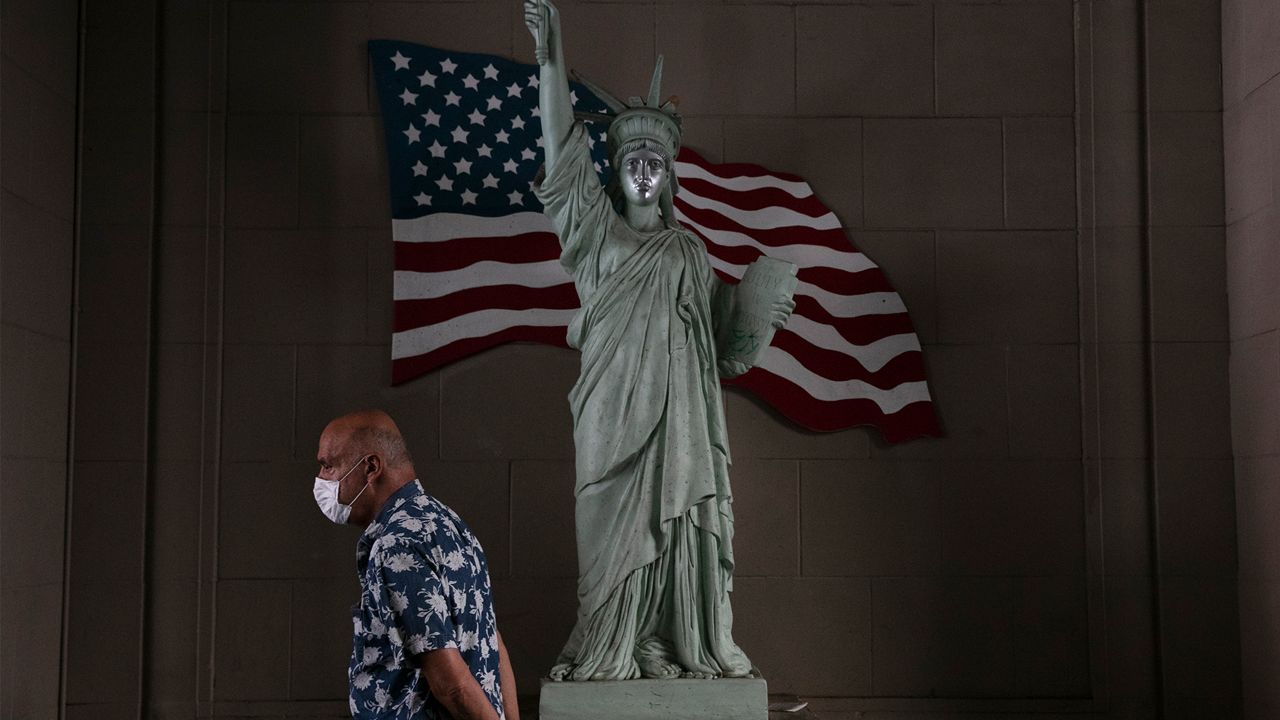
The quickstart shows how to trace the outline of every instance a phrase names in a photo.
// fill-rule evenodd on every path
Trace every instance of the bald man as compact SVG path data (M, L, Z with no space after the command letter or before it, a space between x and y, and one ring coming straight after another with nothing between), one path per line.
M313 487L318 506L331 521L366 527L357 545L357 567L362 589L361 601L353 611L354 638L349 674L352 717L385 720L518 720L517 697L509 656L497 630L486 559L478 541L454 511L424 492L398 427L384 411L364 411L334 419L321 434L318 453L319 473Z

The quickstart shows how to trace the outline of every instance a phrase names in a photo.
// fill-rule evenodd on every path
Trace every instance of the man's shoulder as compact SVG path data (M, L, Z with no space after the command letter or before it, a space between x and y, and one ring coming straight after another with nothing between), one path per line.
M423 492L408 498L400 499L387 516L380 534L380 542L426 541L430 543L454 541L460 543L470 542L473 536L466 524L454 510L439 500Z

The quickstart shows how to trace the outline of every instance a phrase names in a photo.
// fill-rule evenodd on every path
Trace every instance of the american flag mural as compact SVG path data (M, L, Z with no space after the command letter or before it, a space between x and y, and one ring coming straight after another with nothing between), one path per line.
M404 42L376 40L368 44L385 127L395 252L392 378L396 385L466 356L506 342L529 341L566 347L566 329L579 304L570 276L559 264L560 245L530 188L542 162L537 67L494 56L447 51ZM878 266L851 245L838 221L800 177L743 164L713 164L684 147L675 162L681 190L675 199L678 220L705 241L713 268L725 281L736 282L751 262L762 254L793 262L799 267L795 312L751 371L727 383L755 393L795 423L818 432L872 424L891 442L941 434L926 381L921 348L905 306ZM593 159L604 183L609 175L603 125L589 125ZM600 113L606 106L582 85L570 83L575 110Z

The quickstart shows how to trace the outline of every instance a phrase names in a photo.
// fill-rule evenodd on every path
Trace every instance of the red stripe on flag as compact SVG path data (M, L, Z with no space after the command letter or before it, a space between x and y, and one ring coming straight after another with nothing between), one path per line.
M460 340L431 352L406 358L394 359L392 365L392 384L398 385L457 360L505 343L521 341L534 342L568 348L564 327L549 327L515 326L487 336Z
M712 164L692 149L684 146L677 155L677 161L693 163L713 174L723 178L730 178L738 176L755 177L771 177L780 179L790 182L805 182L801 177L788 173L771 171L761 166L747 163L734 163Z
M827 267L809 267L798 270L797 277L800 281L812 284L835 294L851 296L869 293L896 293L879 268L872 268L854 273Z
M879 428L887 442L896 443L922 437L942 437L931 401L921 401L908 404L895 413L884 413L873 400L862 398L828 402L817 400L789 381L763 370L754 369L727 384L745 389L760 397L786 417L804 427L819 432L829 432L862 425L871 425Z
M572 309L579 306L578 296L572 284L568 283L546 288L532 288L524 286L508 285L478 287L460 291L439 298L398 300L394 304L394 332L401 332L444 322L465 314L487 309L502 309L519 310L543 308L548 309Z
M746 235L767 247L782 247L800 244L814 245L852 254L855 250L840 229L823 230L802 226L783 227L766 229L748 228L725 216L713 211L693 207L684 202L677 196L675 200L675 206L688 217L689 221L712 230L734 232Z
M534 232L506 237L459 238L435 242L395 242L395 268L400 271L439 272L460 269L481 261L516 263L538 262L559 259L560 247L555 234L546 232Z
M779 188L762 188L750 190L727 190L720 186L699 178L680 178L679 182L681 191L724 203L741 210L752 211L783 207L807 216L815 221L832 212L813 195L798 198Z

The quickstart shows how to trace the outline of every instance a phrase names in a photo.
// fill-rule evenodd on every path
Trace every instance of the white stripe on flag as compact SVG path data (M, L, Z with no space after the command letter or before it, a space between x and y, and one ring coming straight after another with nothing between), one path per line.
M521 310L499 309L481 310L452 318L447 322L412 329L394 333L392 339L392 359L400 359L425 354L455 342L471 338L484 337L515 326L535 326L544 327L567 326L577 309L546 309L536 308Z
M893 388L884 390L859 380L833 381L814 374L788 353L771 345L764 351L757 366L794 384L816 400L827 402L855 399L868 399L876 403L885 414L894 414L910 403L930 400L927 384L923 381L904 382Z
M917 337L914 333L906 333L882 337L866 345L857 345L849 342L832 327L799 315L792 314L784 328L816 346L855 358L864 368L871 372L876 372L893 359L903 353L922 350Z
M773 176L745 176L721 177L693 163L676 161L676 174L678 178L686 178L704 180L733 191L750 191L759 189L774 188L779 189L797 198L810 197L813 193L809 183L789 181Z
M437 272L394 271L393 294L395 300L427 299L441 297L461 290L498 285L516 285L534 288L544 288L573 282L570 277L557 259L531 263L506 263L495 261L480 261L456 270Z
M410 219L393 219L393 239L397 242L439 242L462 238L506 237L531 232L553 232L551 220L541 212L521 212L509 215L490 217L451 213L437 213Z
M716 212L748 228L767 230L773 230L786 227L806 227L822 230L841 229L839 221L833 213L829 211L818 217L813 217L779 206L772 206L756 210L744 210L713 200L689 193L681 193L679 197L693 207Z
M835 294L807 282L798 282L794 295L811 297L832 315L837 317L850 318L872 315L881 315L907 313L906 308L899 295L894 292L865 293L851 296Z
M795 244L775 247L766 245L745 234L733 231L710 229L693 221L677 207L676 214L679 221L689 227L696 230L711 241L722 246L746 246L756 248L768 256L789 261L802 268L809 267L829 267L847 272L854 273L878 267L863 254L852 250L845 252L819 245Z

